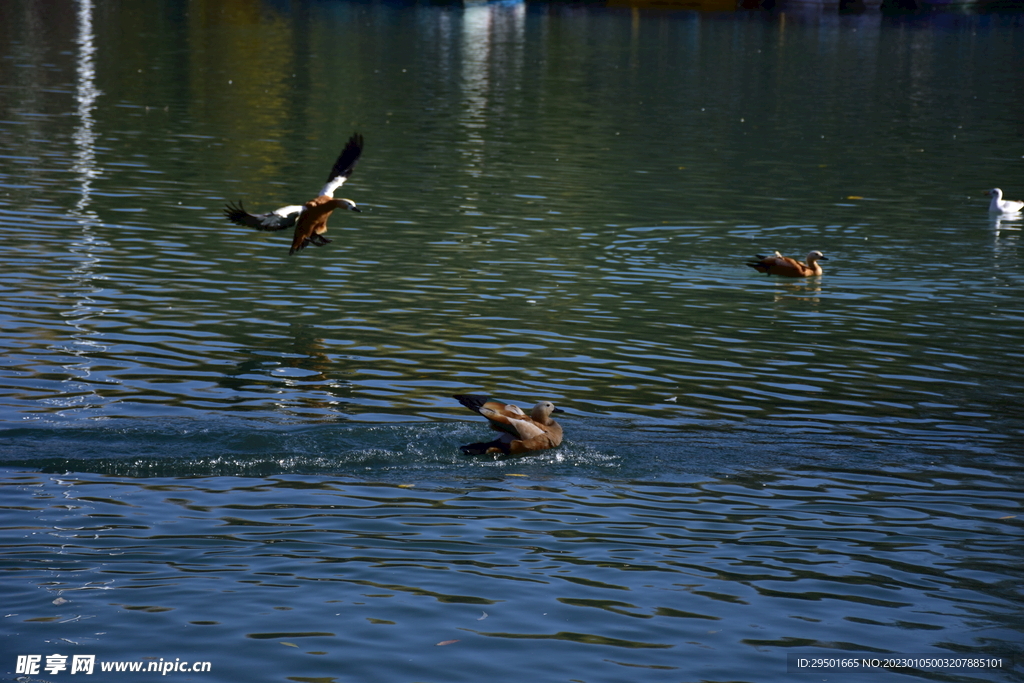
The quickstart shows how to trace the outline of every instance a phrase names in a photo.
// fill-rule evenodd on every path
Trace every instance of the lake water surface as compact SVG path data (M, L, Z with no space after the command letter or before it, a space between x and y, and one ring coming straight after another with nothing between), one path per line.
M210 662L209 672L169 671L167 681L363 681L1024 681L1024 470L1024 220L989 217L985 188L1024 199L1024 15L652 11L598 6L503 3L444 6L343 2L116 2L7 0L0 8L0 681L70 681L74 655L95 655L94 679L132 681L164 676L100 671L101 662ZM288 256L289 236L232 226L220 212L228 200L258 212L311 199L352 132L365 134L366 152L342 192L364 211L331 216L328 245ZM497 460L461 456L458 445L490 437L485 425L450 396L472 391L527 405L549 398L565 410L563 446L525 459ZM796 671L795 657L979 657L999 667ZM824 276L795 282L758 274L743 263L773 250L800 257L815 248L827 254ZM69 669L45 669L49 655L66 655ZM40 655L37 673L18 657Z

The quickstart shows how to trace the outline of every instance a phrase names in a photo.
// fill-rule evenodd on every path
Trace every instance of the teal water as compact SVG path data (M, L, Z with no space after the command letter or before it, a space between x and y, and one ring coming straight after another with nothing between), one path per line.
M983 190L995 186L1023 199L1024 15L649 11L591 6L506 3L442 6L328 2L157 2L146 12L128 3L59 2L57 9L19 0L0 5L0 563L0 676L5 680L75 680L69 671L18 671L18 655L95 655L98 661L209 661L210 672L168 672L169 680L428 681L562 681L1021 680L1021 467L1024 312L1021 220L989 217ZM310 199L353 130L366 136L366 153L342 192L364 210L330 218L331 244L288 257L289 236L232 226L220 213L227 200L261 211ZM487 428L450 395L482 392L526 406L547 398L563 408L564 445L528 458L499 461L462 457L457 446L487 437ZM789 655L950 654L1003 658L1001 669L793 673ZM776 249L796 257L818 248L828 256L823 277L792 282L757 274L743 262Z

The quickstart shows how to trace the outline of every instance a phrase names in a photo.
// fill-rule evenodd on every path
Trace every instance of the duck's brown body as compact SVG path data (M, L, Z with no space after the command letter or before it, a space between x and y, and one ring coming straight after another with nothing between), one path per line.
M335 209L344 208L355 210L351 205L351 201L346 199L337 199L326 196L321 196L305 203L297 221L289 254L293 254L311 244L321 246L332 241L323 236L327 229L327 220Z
M805 264L793 258L782 256L777 250L773 256L756 256L759 260L755 262L750 262L746 264L759 272L774 275L797 278L822 275L823 271L817 261L822 260L829 260L819 251L813 251L808 254Z
M493 454L498 455L517 455L539 450L554 448L560 445L563 434L561 426L549 416L554 412L563 412L548 401L538 403L528 415L515 405L502 403L481 395L466 394L452 396L463 405L487 418L491 428L502 433L498 438L490 442L474 443L459 447L467 455Z

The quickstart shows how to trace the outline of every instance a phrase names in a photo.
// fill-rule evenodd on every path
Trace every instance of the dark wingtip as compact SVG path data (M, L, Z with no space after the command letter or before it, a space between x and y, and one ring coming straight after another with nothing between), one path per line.
M234 223L241 225L245 225L241 217L248 213L244 208L243 202L239 201L236 206L230 202L226 203L223 213L227 219Z
M353 133L338 157L326 181L330 182L335 178L342 176L347 178L352 172L362 153L364 144L364 140L362 135L358 133Z
M478 412L480 407L485 403L491 399L488 396L475 394L458 394L451 396L454 398L462 405L470 409Z

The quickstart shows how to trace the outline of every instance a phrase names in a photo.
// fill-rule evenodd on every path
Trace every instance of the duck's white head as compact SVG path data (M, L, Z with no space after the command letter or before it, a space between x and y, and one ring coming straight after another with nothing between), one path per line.
M344 198L338 198L334 200L338 208L345 209L357 212L361 212L354 201Z
M1002 190L999 188L994 188L985 191L984 194L989 196L993 196L997 201L1002 199Z
M535 421L546 425L550 420L551 413L560 413L565 411L558 408L550 401L542 401L535 405L531 412L531 418Z
M814 250L809 253L806 258L806 262L809 264L819 260L830 260L824 256L822 252L817 250Z

